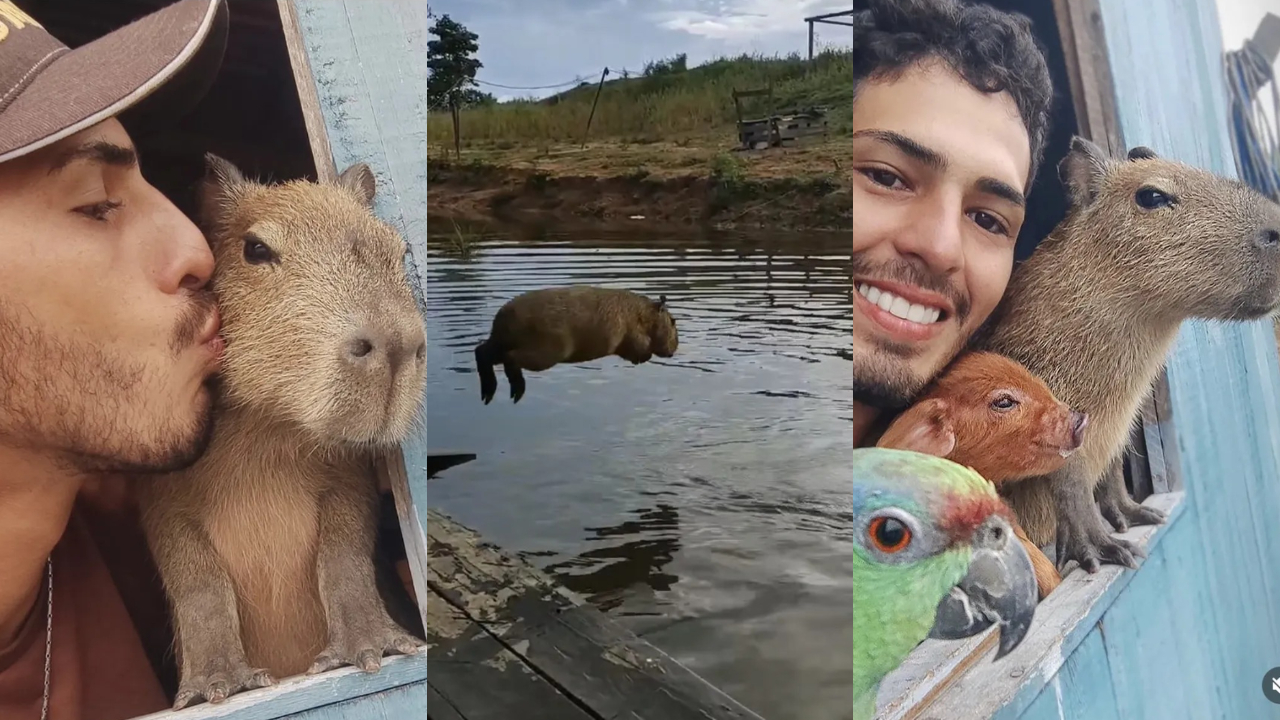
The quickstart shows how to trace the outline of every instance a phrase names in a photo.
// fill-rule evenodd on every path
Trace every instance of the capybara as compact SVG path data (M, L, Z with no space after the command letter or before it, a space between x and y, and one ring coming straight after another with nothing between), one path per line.
M352 165L335 183L292 182L267 186L245 178L231 163L211 155L201 192L200 217L217 261L212 286L219 303L225 349L213 435L208 451L191 469L139 482L144 526L171 604L180 677L175 709L202 699L217 702L237 692L274 683L277 678L352 664L368 671L379 669L384 653L415 653L420 643L390 618L376 586L374 558L378 503L373 455L405 439L418 423L425 383L425 329L404 270L405 243L395 230L372 214L375 179L365 164Z
M877 446L911 450L937 455L973 469L998 487L1056 470L1081 446L1088 418L1058 400L1043 381L1012 360L994 353L976 352L961 354L913 404L895 419L878 441ZM1058 570L1015 521L1012 527L1031 557L1041 598L1046 596L1062 582Z
M1158 156L1150 148L1136 147L1118 161L1084 138L1076 137L1059 169L1071 203L1066 217L1012 275L1005 297L971 346L1012 357L1045 381L1057 397L1090 417L1090 429L1082 447L1061 469L1002 489L1030 538L1039 545L1055 541L1059 569L1073 559L1088 572L1096 572L1102 561L1134 568L1141 549L1110 534L1094 500L1113 505L1106 510L1141 525L1163 522L1163 514L1135 503L1123 487L1123 474L1106 471L1121 458L1141 402L1153 385L1184 320L1194 318L1244 322L1274 313L1280 303L1280 207L1240 182ZM1109 485L1121 484L1095 495L1103 475Z
M474 349L483 401L487 405L496 393L497 381L494 365L502 364L510 386L512 402L518 402L525 392L524 371L541 372L561 363L579 363L615 355L634 364L646 363L655 355L665 358L673 356L679 346L676 324L667 307L665 295L655 300L628 290L577 285L529 291L509 300L496 312L488 338Z

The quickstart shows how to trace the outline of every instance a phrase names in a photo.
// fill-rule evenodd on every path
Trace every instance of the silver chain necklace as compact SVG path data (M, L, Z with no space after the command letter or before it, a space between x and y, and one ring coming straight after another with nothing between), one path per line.
M46 564L46 576L48 589L46 627L46 638L45 653L43 698L41 716L41 720L47 720L49 711L51 668L52 620L53 608L53 581L52 558L50 555Z

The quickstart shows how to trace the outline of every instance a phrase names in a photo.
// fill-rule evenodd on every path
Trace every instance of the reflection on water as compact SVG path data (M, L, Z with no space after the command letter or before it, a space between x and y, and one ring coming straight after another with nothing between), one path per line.
M630 231L567 236L527 230L486 233L470 257L458 257L453 224L433 218L426 269L428 321L428 444L433 451L475 451L479 459L446 471L430 483L430 502L509 550L517 551L769 720L847 717L850 706L850 547L849 522L851 289L848 233L752 236L653 235ZM529 289L575 283L627 288L651 296L666 295L681 337L678 354L634 367L617 357L526 374L528 389L520 404L512 405L503 376L493 404L482 405L472 352L504 301Z

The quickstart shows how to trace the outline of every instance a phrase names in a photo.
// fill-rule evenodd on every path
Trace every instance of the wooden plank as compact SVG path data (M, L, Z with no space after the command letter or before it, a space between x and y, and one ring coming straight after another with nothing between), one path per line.
M588 707L601 718L647 718L715 720L761 720L759 716L612 620L520 559L502 553L444 515L431 510L427 529L430 552L430 588L463 615L584 707ZM443 634L438 621L428 624L429 635ZM433 686L439 671L432 665ZM430 657L439 657L439 651L432 649Z
M514 653L480 625L468 618L439 594L433 592L428 599L430 621L428 643L429 673L428 682L433 700L431 715L433 720L460 718L464 720L504 720L517 717L532 720L598 720L599 715L585 710L551 683L523 658Z
M1152 405L1155 406L1157 434L1160 439L1160 450L1165 457L1165 472L1158 481L1154 480L1156 492L1180 492L1187 488L1183 479L1183 457L1178 449L1178 434L1174 422L1174 407L1169 397L1169 370L1166 369L1160 376L1152 396Z
M298 23L297 11L294 0L276 0L296 88L302 109L318 180L322 182L337 180L337 173L324 124L324 119L301 29Z
M1125 474L1129 481L1128 486L1134 500L1141 502L1152 494L1154 468L1151 463L1151 447L1147 440L1144 417L1142 413L1148 405L1149 401L1140 408L1140 414L1131 428L1129 442L1122 461L1125 467Z
M1117 112L1105 31L1098 0L1054 0L1054 6L1066 55L1069 80L1077 115L1078 132L1113 153L1122 154L1125 150Z
M1121 717L1133 719L1187 717L1183 685L1186 680L1179 668L1181 659L1175 640L1176 629L1169 599L1170 584L1163 551L1154 552L1124 591L1126 602L1114 604L1099 624L1112 675L1116 709ZM1194 523L1181 523L1172 533L1192 527Z
M179 711L164 711L143 716L134 720L273 720L390 690L402 686L426 682L428 658L421 654L414 656L392 656L385 659L382 667L377 673L367 674L350 666L315 676L301 676L283 679L274 687L240 693L219 704L201 704Z
M973 639L950 641L926 640L911 655L921 657L898 668L883 682L887 687L921 686L913 690L918 697L935 697L929 704L901 708L883 715L885 720L916 716L928 718L996 718L1007 720L1020 717L1064 665L1066 660L1139 572L1107 564L1096 574L1084 573L1072 564L1058 589L1038 605L1033 627L1018 647L999 661L991 662L992 649L978 649L968 671L956 675L942 669L955 662L947 646L957 643L972 643ZM1144 504L1169 512L1170 522L1160 526L1141 526L1118 535L1148 549L1182 518L1184 496L1178 492L1149 497ZM946 682L945 692L931 693L932 687ZM882 691L879 704L889 700ZM994 634L993 628L982 635ZM910 677L897 677L906 672Z
M1096 625L1064 665L1062 671L1049 683L1021 716L1019 720L1121 720L1121 716L1116 712L1114 690L1112 685L1109 664L1099 628Z
M1206 562L1205 549L1198 536L1198 523L1189 522L1168 534L1162 545L1161 554L1168 572L1169 586L1167 601L1173 616L1174 639L1179 649L1179 666L1186 691L1186 705L1184 711L1188 717L1244 717L1240 709L1232 707L1234 698L1228 696L1214 679L1221 677L1224 669L1211 645L1210 638L1220 637L1218 611L1213 607L1210 593L1203 573L1198 571ZM1187 509L1190 514L1199 514L1195 505Z

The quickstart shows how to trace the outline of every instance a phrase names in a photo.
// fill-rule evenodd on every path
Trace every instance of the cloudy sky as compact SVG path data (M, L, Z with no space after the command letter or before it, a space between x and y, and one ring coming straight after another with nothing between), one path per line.
M526 87L552 85L584 76L597 78L606 65L613 74L622 68L639 71L647 61L686 52L691 66L716 57L743 53L782 54L807 51L807 32L803 17L852 8L852 0L429 0L435 14L447 14L479 35L479 57L484 65L476 78L501 85ZM817 44L849 45L849 29L818 24ZM482 89L501 97L551 94L554 90L513 90L481 84Z

